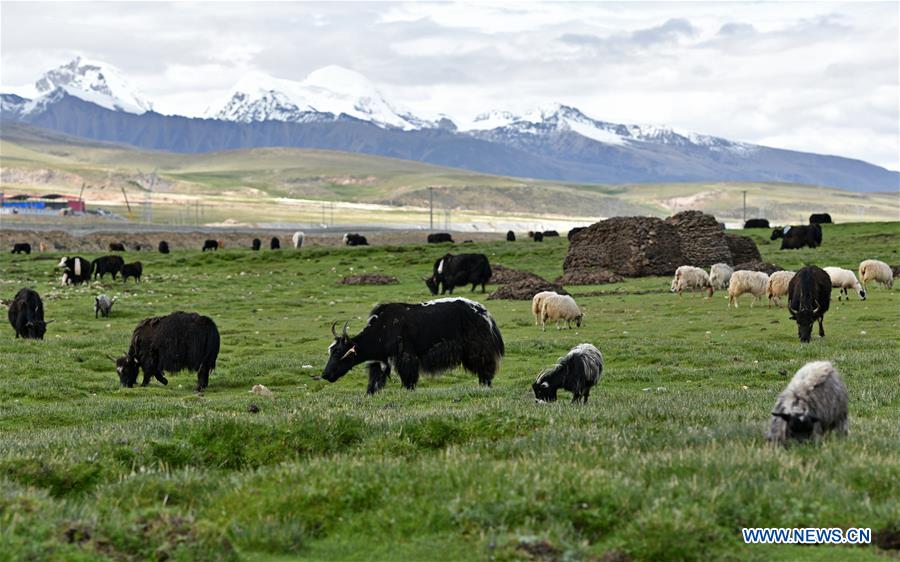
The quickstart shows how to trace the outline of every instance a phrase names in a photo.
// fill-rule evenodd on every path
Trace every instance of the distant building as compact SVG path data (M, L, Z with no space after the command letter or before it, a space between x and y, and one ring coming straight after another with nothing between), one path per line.
M65 214L71 212L85 212L85 207L84 201L78 197L58 194L37 195L19 194L10 196L0 193L0 210L5 214Z

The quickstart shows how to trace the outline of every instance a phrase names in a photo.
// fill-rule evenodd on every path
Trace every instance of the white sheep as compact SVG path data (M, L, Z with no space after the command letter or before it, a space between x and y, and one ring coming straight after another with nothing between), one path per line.
M883 261L871 259L868 259L861 262L859 266L859 278L862 283L863 288L867 290L867 282L872 281L879 282L891 290L893 282L893 272L890 266Z
M848 434L848 396L847 389L839 374L829 361L809 362L799 369L784 391L778 397L772 412L772 422L767 438L774 443L786 444L790 440L802 441L815 438L833 430L843 435Z
M670 288L671 292L677 292L680 296L684 290L688 290L699 289L708 291L708 297L712 297L713 289L709 276L705 270L697 267L685 265L679 267L676 271Z
M714 289L722 290L727 289L730 280L733 273L733 267L723 263L718 263L711 266L709 275L710 281Z
M305 236L302 231L296 231L292 236L292 241L295 249L300 249L304 241Z
M849 301L848 289L855 289L861 300L866 300L866 291L857 279L855 275L851 270L835 267L824 267L824 271L831 277L832 287L840 289L838 297L840 301L842 295L847 297Z
M792 271L776 271L769 277L767 285L767 294L769 302L768 307L770 308L773 303L778 307L782 306L779 300L780 297L788 296L789 283L796 273Z
M570 322L575 321L577 326L580 327L583 319L583 314L573 298L567 295L557 295L546 296L542 302L541 315L541 319L542 331L545 331L545 327L548 320L555 321L557 329L560 329L559 321L565 321L568 328L571 328Z
M768 281L768 275L763 272L740 270L733 272L728 289L729 303L729 307L733 304L738 309L738 297L746 293L750 293L755 297L751 303L751 308L757 302L766 294Z
M556 295L558 294L554 291L543 291L534 295L532 301L532 312L534 317L534 321L535 325L538 325L540 320L542 304L544 299L549 296Z

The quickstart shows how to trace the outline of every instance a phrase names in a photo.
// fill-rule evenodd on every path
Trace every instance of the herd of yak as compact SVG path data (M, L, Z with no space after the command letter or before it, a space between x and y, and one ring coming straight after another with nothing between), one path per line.
M363 362L368 370L367 394L374 394L383 388L392 371L396 371L404 388L415 389L421 373L439 373L460 366L477 376L481 385L490 386L506 350L497 322L482 304L468 299L451 297L420 303L384 303L373 308L362 331L351 337L346 323L338 334L336 321L331 328L333 339L321 378L332 383ZM220 336L215 322L210 317L178 311L168 315L144 319L135 327L127 353L114 359L121 386L132 387L143 370L142 387L154 378L164 385L168 382L164 374L187 370L197 373L197 392L206 389L220 350ZM769 436L773 441L804 440L831 430L847 432L846 388L830 362L811 363L801 368L777 401ZM537 401L554 401L560 388L572 393L574 401L587 401L591 388L599 382L604 368L603 354L595 346L586 343L575 346L551 368L541 372L531 387ZM829 307L832 283L828 273L814 265L800 269L789 283L789 309L798 326L800 341L809 342L814 322L818 321L820 336L824 337L823 318ZM447 254L433 262L432 275L424 280L432 295L452 293L455 287L471 285L472 292L480 285L483 293L493 271L485 254ZM141 280L141 262L126 264L120 256L105 256L92 261L77 257L63 257L58 265L64 271L61 283L77 285L108 274ZM33 289L21 288L9 306L8 317L17 337L42 339L50 322L44 320L42 299ZM775 229L771 239L783 238L782 248L817 247L823 241L820 224ZM108 316L114 300L102 294L95 298L95 312ZM365 237L348 233L344 238L345 245L367 245ZM429 234L428 243L453 242L449 234ZM216 250L223 246L220 241L206 240L201 250ZM528 233L534 242L557 233L550 231ZM303 244L303 233L297 232L293 238L295 249ZM157 248L162 253L169 253L168 243L162 241ZM12 252L31 252L22 244L16 244ZM279 238L271 238L270 249L280 249ZM251 249L258 250L262 242L255 238ZM515 241L515 235L510 231L506 240Z

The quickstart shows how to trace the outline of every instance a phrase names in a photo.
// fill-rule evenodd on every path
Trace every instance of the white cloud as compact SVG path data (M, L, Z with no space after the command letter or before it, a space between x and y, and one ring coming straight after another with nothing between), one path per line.
M681 129L798 150L846 155L900 170L900 39L897 3L562 3L247 3L4 3L0 4L0 82L4 90L32 83L40 73L80 54L114 64L164 112L200 114L246 72L256 70L299 81L316 68L336 63L367 75L397 104L429 118L442 112L461 122L491 108L523 112L541 103L560 102L579 107L593 117L613 122L666 124Z

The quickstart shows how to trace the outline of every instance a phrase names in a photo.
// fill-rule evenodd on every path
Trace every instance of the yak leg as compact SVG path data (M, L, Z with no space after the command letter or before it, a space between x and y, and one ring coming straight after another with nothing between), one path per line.
M820 337L825 337L825 334L823 326L823 317L818 318L819 328L819 333Z
M143 378L141 386L144 387L148 386L154 371L154 369L150 369L145 367L143 370Z
M198 392L200 392L206 388L207 388L209 379L209 369L204 364L198 371L198 384L196 390Z
M395 366L400 377L402 383L405 388L412 390L416 387L419 377L419 361L417 357L404 353L399 356Z
M369 374L369 382L367 390L367 394L372 395L384 388L391 369L389 364L377 362L372 362L368 364Z
M471 348L465 350L461 361L464 368L473 373L477 374L480 384L484 386L491 387L496 365L491 351L483 348Z
M168 384L168 381L161 370L157 370L154 374L154 376L161 384L166 385Z

